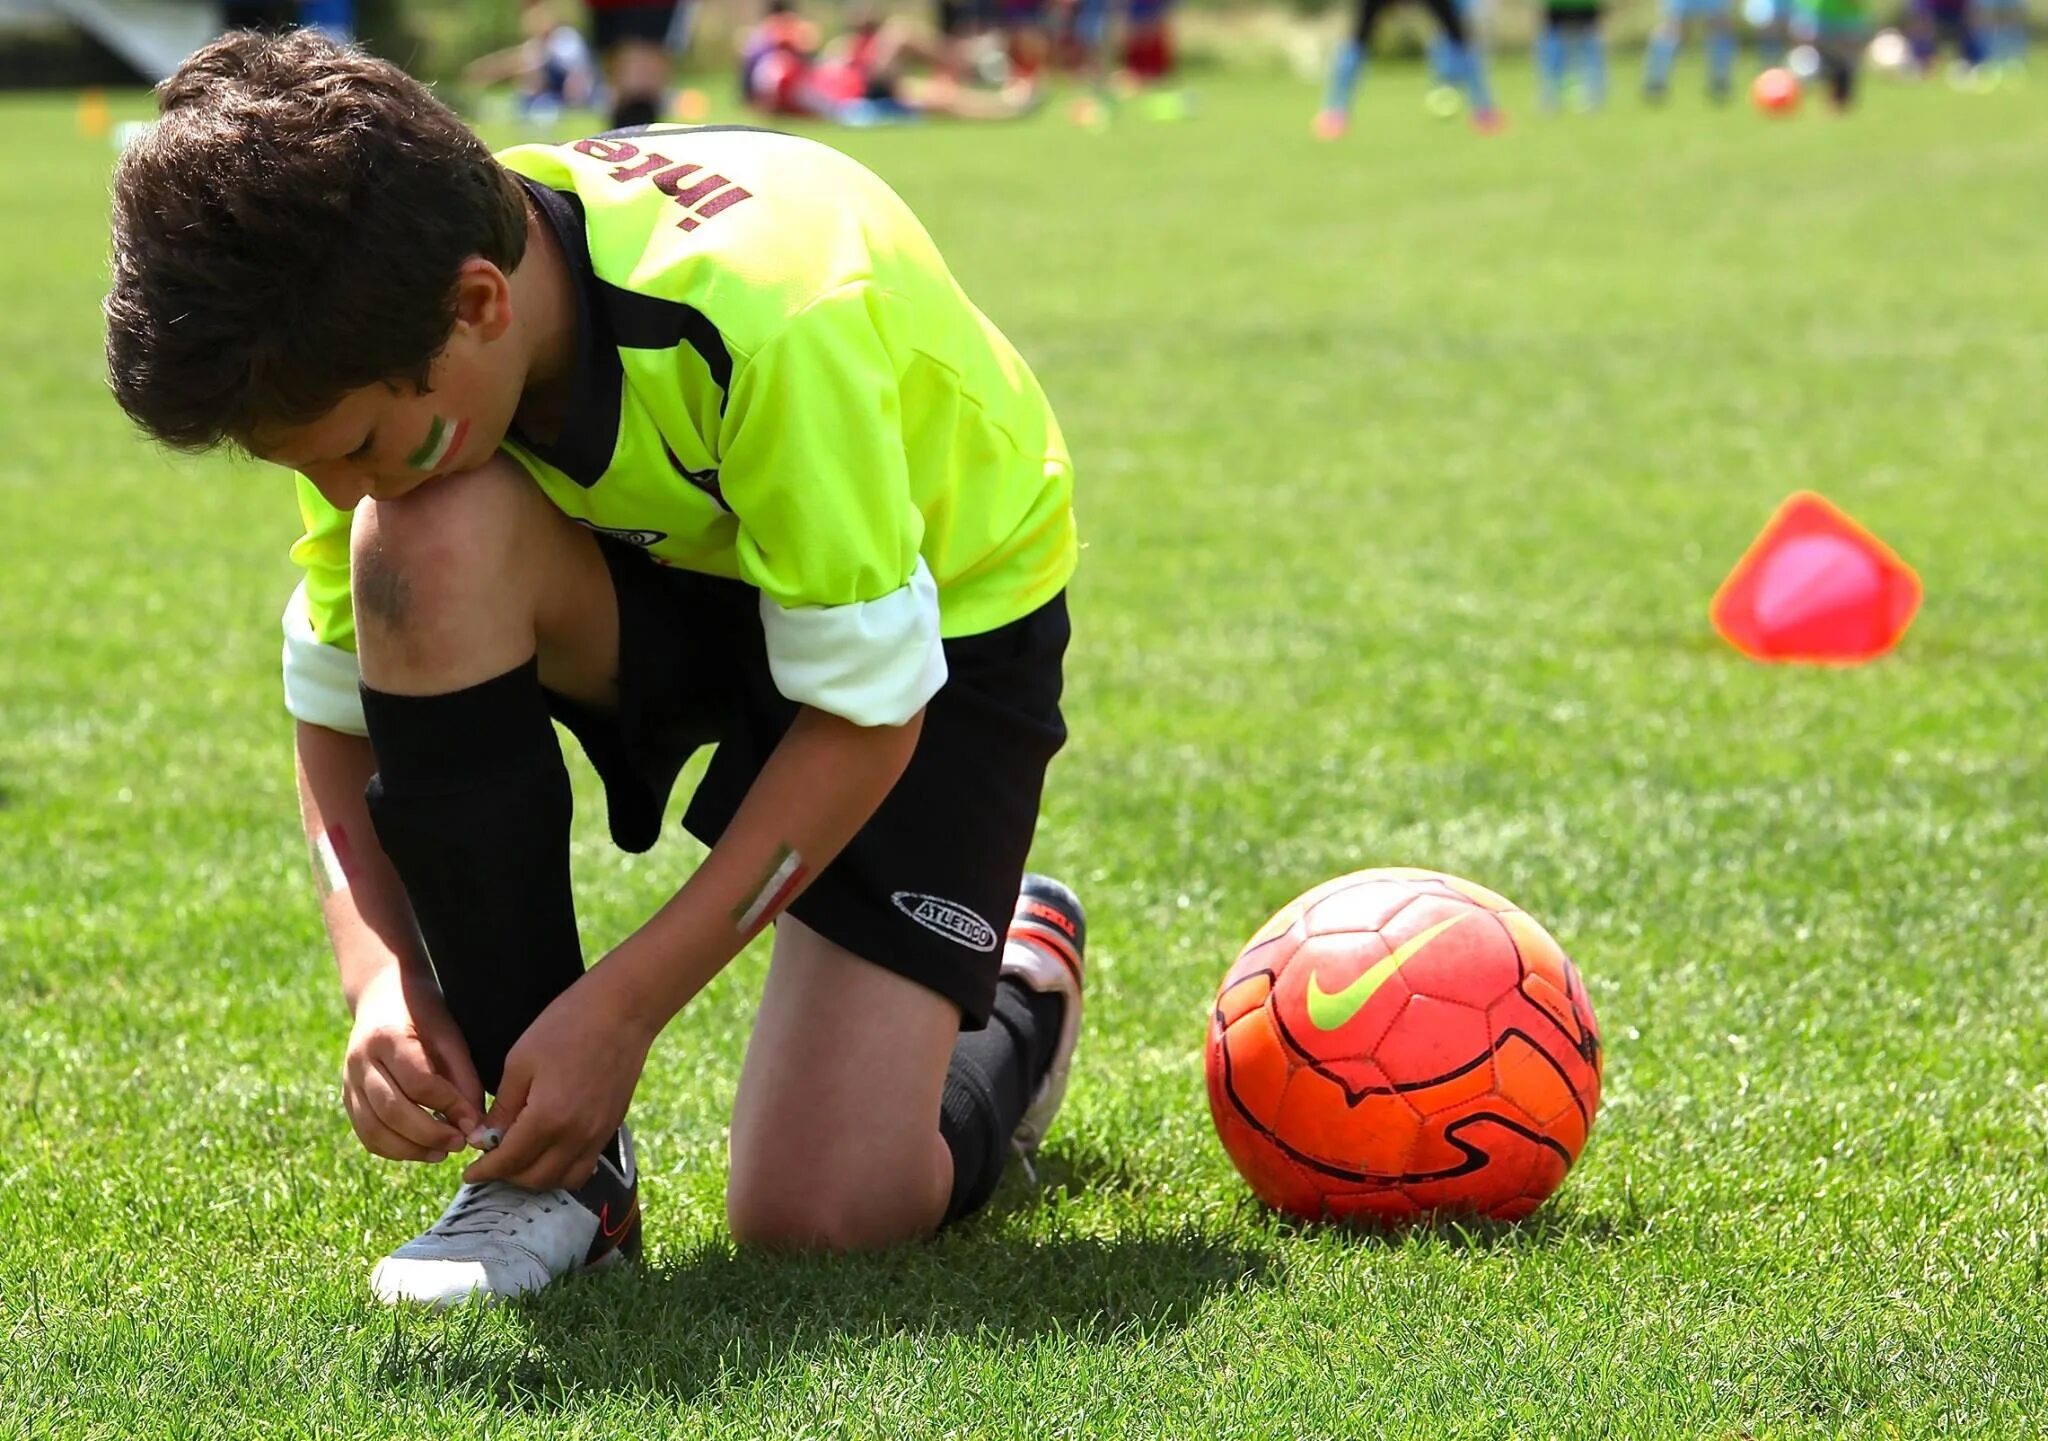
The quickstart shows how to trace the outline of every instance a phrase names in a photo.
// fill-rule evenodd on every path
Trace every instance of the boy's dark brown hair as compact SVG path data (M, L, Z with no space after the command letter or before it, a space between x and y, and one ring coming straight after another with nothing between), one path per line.
M179 449L206 451L229 439L246 447L258 427L305 424L325 414L346 392L379 382L424 383L454 324L454 282L462 261L480 255L510 273L524 255L526 210L517 182L448 108L397 67L303 29L281 35L231 34L199 50L157 89L161 119L125 150L114 177L112 289L105 303L110 384L122 408L150 434Z

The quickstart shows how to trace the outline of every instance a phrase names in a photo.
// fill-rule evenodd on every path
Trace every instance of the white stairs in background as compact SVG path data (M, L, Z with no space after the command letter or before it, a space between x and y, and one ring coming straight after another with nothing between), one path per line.
M0 30L22 22L66 21L88 32L153 82L169 75L186 56L222 31L224 17L221 5L214 0L0 0Z

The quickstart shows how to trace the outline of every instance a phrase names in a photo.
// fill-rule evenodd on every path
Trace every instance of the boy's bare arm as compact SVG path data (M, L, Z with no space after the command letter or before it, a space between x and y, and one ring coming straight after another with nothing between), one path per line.
M405 892L370 823L363 791L377 768L369 740L302 721L296 725L296 757L302 815L328 933L336 955L344 997L353 1013L366 987L394 964L432 985L432 975Z
M609 955L599 967L636 1014L652 1019L657 1030L757 932L769 925L865 824L901 776L917 743L923 712L901 727L865 727L805 706L762 770L719 842L676 897Z
M449 1014L420 939L406 893L371 826L363 793L376 765L368 740L300 721L295 744L303 816L329 936L337 959L344 995L355 1020L343 1066L343 1104L360 1139L373 1153L394 1159L434 1162L481 1136L484 1093L460 1030Z
M806 706L771 755L717 845L676 895L536 1019L508 1056L498 1100L487 1120L505 1128L503 1145L465 1170L465 1181L508 1180L533 1188L580 1184L626 1112L649 1046L664 1025L832 860L876 810L906 768L921 730L922 712L900 727L865 727Z

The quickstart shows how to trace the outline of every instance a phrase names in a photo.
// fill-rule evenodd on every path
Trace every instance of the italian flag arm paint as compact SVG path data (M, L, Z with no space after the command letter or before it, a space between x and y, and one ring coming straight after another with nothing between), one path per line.
M430 471L438 467L458 449L469 428L468 419L452 422L438 415L433 419L428 433L421 446L408 456L405 463L409 468Z
M339 825L319 831L312 839L315 879L322 900L350 888L352 867L348 840L344 829Z
M800 855L785 843L780 848L774 861L757 888L751 901L732 913L735 925L742 937L749 938L776 916L801 886L807 874Z

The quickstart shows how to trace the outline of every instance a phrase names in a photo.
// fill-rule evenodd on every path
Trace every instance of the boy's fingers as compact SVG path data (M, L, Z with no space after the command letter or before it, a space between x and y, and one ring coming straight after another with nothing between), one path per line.
M447 1135L436 1132L436 1143L444 1150L461 1149L465 1128L458 1122L456 1114L464 1104L464 1098L455 1085L435 1070L423 1052L406 1049L381 1058L377 1061L398 1091L416 1107L428 1112L437 1126L446 1127Z
M495 1150L510 1133L525 1110L531 1082L515 1056L508 1061L498 1092L492 1104L466 1138L468 1143L486 1151Z
M542 1190L558 1187L570 1187L580 1182L579 1161L575 1146L562 1144L550 1148L524 1169L505 1178L515 1184L529 1189Z
M422 1162L436 1162L446 1158L446 1151L414 1144L390 1129L371 1106L366 1097L351 1092L344 1100L353 1128L364 1147L375 1155L394 1160Z
M414 1145L427 1151L444 1153L462 1148L463 1136L453 1125L434 1119L407 1087L402 1085L380 1064L372 1064L364 1076L362 1090L374 1113L386 1127ZM441 1087L452 1101L454 1093L441 1082Z
M482 1125L486 1105L481 1082L467 1053L465 1049L455 1055L444 1058L445 1073L460 1097L455 1109L449 1113L451 1121L467 1136Z
M455 1106L442 1108L448 1119L468 1136L484 1123L485 1099L482 1084L466 1046L458 1040L444 1040L442 1044L429 1044L429 1050L438 1071L461 1097Z
M513 1126L505 1131L502 1142L467 1168L462 1177L467 1182L505 1180L526 1172L549 1151L552 1137L545 1134L535 1118Z

